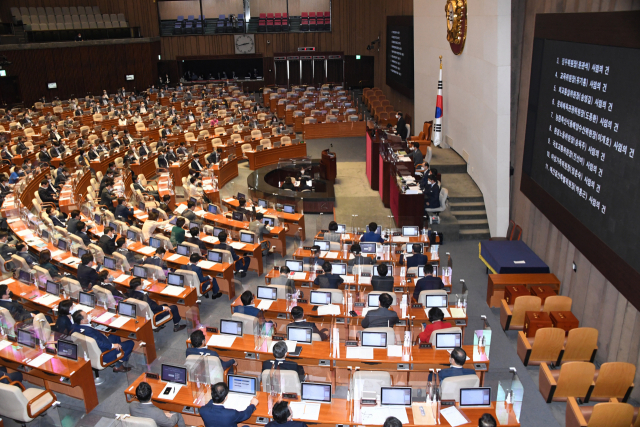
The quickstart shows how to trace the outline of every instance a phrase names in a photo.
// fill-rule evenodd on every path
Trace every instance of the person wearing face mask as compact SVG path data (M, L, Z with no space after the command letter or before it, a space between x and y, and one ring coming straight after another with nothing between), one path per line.
M200 156L199 154L195 154L190 166L192 170L199 172L202 170L203 170L203 166L200 163Z
M411 146L412 151L406 155L409 157L413 160L414 164L415 168L416 167L424 162L424 157L422 153L419 148L420 146L419 142L413 142Z
M439 199L440 189L436 181L436 177L434 175L430 175L428 179L428 186L427 191L425 194L426 201L426 205L428 209L435 209L440 207L440 203Z
M125 126L127 125L127 121L124 115L120 115L118 122L118 125L121 126Z
M157 159L159 168L168 169L169 165L168 161L166 157L166 151L163 147L158 150L158 157Z
M88 153L87 154L90 160L95 160L99 158L99 154L97 148L95 144L92 144L90 149Z
M146 145L146 141L143 140L138 153L140 157L143 157L148 155L149 154L149 150Z
M397 128L398 135L401 137L402 141L406 141L407 135L406 121L405 120L402 112L398 112L396 117L398 119L396 128Z
M108 183L100 195L100 204L106 206L107 209L112 212L115 212L114 201L116 197L112 195L113 183Z
M125 129L124 131L123 140L123 144L124 142L125 146L129 146L130 144L134 142L134 141L130 134L128 129Z
M144 193L147 193L151 195L156 199L154 200L160 201L160 197L158 192L153 190L151 187L145 188L142 184L139 178L137 178L135 183L134 184L134 188L135 190L139 190Z
M178 158L174 151L173 147L169 146L166 154L166 158L169 163L172 163L178 160Z
M58 169L58 171L55 182L54 186L58 188L59 188L65 184L67 180L67 170L63 167Z

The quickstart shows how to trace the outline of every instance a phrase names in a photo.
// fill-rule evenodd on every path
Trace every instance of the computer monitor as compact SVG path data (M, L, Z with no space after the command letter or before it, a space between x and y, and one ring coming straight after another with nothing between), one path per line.
M337 233L342 234L346 233L346 225L344 224L338 224L338 226Z
M376 234L381 235L382 231L382 226L380 225L378 225L376 230L375 233Z
M137 238L137 234L135 232L131 230L127 230L127 239L130 240L136 240Z
M302 272L303 270L303 261L295 260L286 260L285 262L285 266L288 267L291 272Z
M138 208L139 206L139 210L145 211L146 210L146 206L145 202L140 202Z
M18 329L17 337L17 341L20 345L32 348L35 348L36 344L36 338L34 334L30 331L23 329Z
M176 225L177 223L177 216L173 218L172 218L169 223L172 225ZM154 211L158 211L156 210L154 209Z
M255 395L257 391L257 378L255 377L244 376L232 374L227 375L228 380L228 384L229 392L232 392L250 395Z
M231 320L221 319L220 322L220 334L232 335L239 336L243 336L243 322Z
M242 193L238 192L237 194L237 198L238 200L242 199L246 199L246 195Z
M67 241L60 239L59 239L57 243L57 245L58 249L59 249L66 252L68 249L68 245Z
M425 267L423 266L418 266L418 277L424 277L425 275Z
M360 243L361 251L364 254L375 254L376 252L376 243Z
M97 214L94 214L94 221L96 224L97 225L101 225L101 221L102 219L100 214L99 213L95 213Z
M330 403L332 398L331 393L331 384L318 383L303 382L301 385L301 400L304 401Z
M47 240L48 240L50 236L48 231L43 229L42 231L41 229L41 235L42 239Z
M50 281L46 281L46 292L53 295L58 296L59 296L60 292L60 284L55 282Z
M190 197L189 201L190 201L195 204L197 203L197 199L194 197Z
M487 407L487 408L491 406L491 387L477 387L475 388L461 388L460 393L459 406L468 408L471 407Z
M263 224L267 225L271 227L273 227L275 224L275 219L270 217L264 216L262 220Z
M290 214L294 214L295 212L295 207L294 205L284 204L283 209L284 212Z
M447 308L448 306L448 299L447 295L426 295L426 308L431 308L435 307L442 308Z
M27 271L23 270L19 270L18 280L21 282L28 284L30 284L33 282L31 273Z
M117 234L118 229L118 225L115 222L109 221L108 226L111 227Z
M393 275L393 265L389 264L386 264L388 269L388 271L386 277L392 277ZM373 275L375 276L379 276L376 265L373 269Z
M213 233L214 237L218 237L218 236L221 232L225 231L225 229L218 227L214 227L214 229Z
M406 250L407 254L412 254L413 252L413 245L417 245L416 244L420 246L420 249L418 253L422 254L424 249L422 243L407 243L406 246Z
M387 336L386 332L367 332L363 330L361 333L361 347L370 347L383 348L387 347Z
M411 406L412 400L411 391L412 391L411 387L381 387L381 406Z
M121 301L118 305L118 314L122 316L128 316L126 317L136 318L136 308L137 308L135 304L123 302Z
M82 258L82 257L84 254L89 252L89 251L83 248L78 248L78 255L77 253L78 258Z
M115 270L116 268L116 262L115 258L105 256L104 259L104 267L111 270Z
M222 263L222 253L215 251L210 251L212 250L208 251L207 259L212 262L218 263Z
M172 273L168 273L167 283L170 285L179 286L184 286L184 276L179 274Z
M266 209L267 207L268 209L268 201L263 199L259 199L258 202L258 206L259 206Z
M78 356L77 351L77 345L72 342L60 339L57 343L57 356L72 360L77 361Z
M403 226L402 229L402 235L408 237L414 237L419 236L419 227L417 226Z
M320 305L326 305L331 303L331 292L314 291L310 291L310 302L311 304Z
M79 298L78 302L80 305L84 305L93 308L95 307L95 294L83 292L79 292Z
M257 298L261 299L272 300L277 300L277 288L265 286L258 286L257 289Z
M159 238L150 237L149 242L149 246L153 247L154 248L158 248L162 246L162 240L158 239Z
M140 278L145 279L147 278L147 272L144 266L137 266L134 266L133 275Z
M369 307L379 307L379 298L381 294L368 294L367 305Z
M190 247L185 245L178 245L176 249L176 251L179 255L188 256L190 255Z
M440 333L436 334L436 349L452 349L458 347L460 347L461 343L461 333L456 332L454 333Z
M253 244L254 242L254 234L247 232L240 231L240 242L248 244Z
M332 268L331 273L333 274L342 275L346 275L347 273L347 264L343 263L334 263L333 265L332 263Z
M161 367L161 381L171 383L186 385L187 383L187 368L170 365L162 364Z
M212 214L216 214L218 213L218 209L216 205L212 204L209 204L207 210L208 212Z
M303 327L287 326L287 340L301 343L306 344L312 344L312 339L313 329L310 327Z
M244 215L243 213L238 211L234 211L233 213L232 211L232 219L238 221L243 221Z
M321 251L329 251L330 249L330 243L329 241L319 240L314 240L314 246L319 246Z

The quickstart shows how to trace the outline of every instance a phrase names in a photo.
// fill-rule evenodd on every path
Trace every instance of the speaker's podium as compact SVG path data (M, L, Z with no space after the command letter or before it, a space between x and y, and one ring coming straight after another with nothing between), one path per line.
M331 153L328 149L322 151L321 164L321 178L330 181L335 181L337 175L336 158L337 157L335 153Z

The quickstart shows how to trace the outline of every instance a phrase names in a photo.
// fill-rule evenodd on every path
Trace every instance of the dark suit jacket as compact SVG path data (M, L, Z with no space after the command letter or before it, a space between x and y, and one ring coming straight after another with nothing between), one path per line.
M167 137L167 136L171 135L171 131L167 129L163 129L161 133L162 133L162 137Z
M78 267L77 278L79 282L83 289L87 289L90 284L94 285L101 282L99 275L93 268L80 264Z
M199 171L203 169L203 166L198 162L195 161L197 160L192 160L191 165L190 165L192 170L193 169L197 171Z
M373 232L367 231L369 232L364 233L360 240L360 242L367 242L384 243L384 239L379 235L374 232Z
M62 176L61 172L60 174L59 172L58 174L55 181L55 186L58 187L62 186L67 180L67 178Z
M190 237L185 240L186 242L198 245L201 251L206 251L207 249L206 245L202 240L192 236L193 237Z
M88 154L90 160L94 160L98 158L100 156L97 153L92 150L93 151L89 151Z
M205 427L237 427L237 424L247 420L255 410L255 405L250 405L243 411L239 411L232 409L227 409L220 405L214 405L210 400L206 405L200 408L200 415L204 423Z
M330 273L329 274L325 273L315 278L314 284L321 288L334 289L338 289L338 286L345 281L338 275Z
M55 215L52 215L50 218L54 226L58 226L64 228L65 228L65 224Z
M203 282L209 279L204 276L204 275L202 271L202 268L194 264L189 264L183 267L183 268L187 270L190 270L196 273L201 284Z
M76 230L77 231L73 234L81 238L86 246L87 246L93 242L91 240L85 232L80 232Z
M146 156L149 152L149 151L146 147L142 146L141 146L139 150L139 156Z
M56 201L49 191L45 188L40 187L39 189L38 187L38 193L42 202L45 202L56 203Z
M256 307L248 306L238 306L234 308L234 312L236 313L240 313L256 317L258 316L261 310L257 309Z
M99 347L102 353L109 351L103 358L104 363L109 363L116 359L118 353L118 349L108 350L112 349L112 344L106 336L99 331L95 330L89 325L78 325L74 324L74 332L77 332L94 339Z
M115 210L114 215L116 219L121 218L126 219L133 215L133 209L129 209L125 204L116 206Z
M158 166L161 168L168 168L169 166L166 156L163 155L158 157Z
M312 328L312 332L318 334L323 339L321 340L326 340L328 337L325 333L320 331L317 326L314 322L302 321L295 321L291 323L287 326L304 327L310 327Z
M167 265L165 261L164 261L159 257L154 254L154 256L148 257L145 260L143 264L155 265L164 269L166 269Z
M234 248L230 246L225 243L219 243L215 245L214 244L214 248L222 250L226 250L230 252L231 255L233 260L236 261L240 258L239 257L235 252Z
M410 257L406 257L406 263L407 269L413 267L419 267L424 266L427 261L428 261L428 257L426 255L422 254L414 254Z
M0 300L0 307L7 309L10 313L14 320L19 322L24 321L31 318L31 314L26 310L24 308L21 304L15 301L11 300Z
M362 328L377 327L393 327L399 320L397 314L392 310L381 307L377 309L369 311L366 315L362 322Z
M80 219L78 218L70 218L67 223L67 231L70 233L75 234L76 232L76 226L79 221L80 223Z
M72 322L68 316L59 316L56 321L55 325L52 329L57 332L67 335L72 335L74 327Z
M303 422L299 421L288 421L282 424L277 423L274 419L267 424L266 423L266 427L307 427L307 424Z
M429 276L425 276L417 281L414 292L413 297L417 301L421 291L429 290L433 290L444 289L444 284L439 277Z
M218 153L215 151L214 151L205 159L210 163L218 163L220 159Z
M298 373L300 381L303 382L305 374L303 367L299 365L295 362L287 360L282 361L276 360L268 360L263 362L262 367L262 371L266 370L270 370L273 364L276 363L276 370L279 366L279 369L284 370L296 371Z
M404 118L405 117L402 117L398 119L397 124L397 129L399 136L403 139L401 140L406 140L407 136L406 122Z
M116 198L111 195L107 189L103 189L100 196L100 204L105 205L109 210L114 211L113 200Z
M51 156L45 151L41 151L38 155L39 160L42 162L44 162L49 163L51 160Z
M61 157L61 155L63 151L63 149L58 149L58 148L54 146L49 151L49 153L52 158Z
M394 278L391 276L383 276L385 277L378 276L374 276L371 282L373 290L374 291L393 292Z
M114 241L115 240L111 238L107 235L102 235L99 240L98 244L102 249L106 256L107 255L112 255L112 254L116 249L116 245Z
M439 198L440 189L438 185L434 184L431 188L431 190L425 195L426 201L430 204L426 207L429 209L434 209L440 207L440 203Z
M172 162L178 161L177 160L177 156L172 152L168 152L167 151L166 156L167 161Z
M440 370L438 374L440 381L444 380L445 378L457 376L468 375L474 375L476 374L473 369L463 368L454 368L450 367L450 368Z

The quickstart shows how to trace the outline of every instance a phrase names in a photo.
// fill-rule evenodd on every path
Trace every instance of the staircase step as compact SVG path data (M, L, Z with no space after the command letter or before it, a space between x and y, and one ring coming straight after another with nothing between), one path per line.
M452 210L460 211L465 210L471 210L484 209L484 202L450 202L449 204Z
M460 220L458 221L460 228L461 231L467 229L476 229L480 227L485 228L483 227L488 227L488 220L486 219L463 219L465 220Z
M450 204L461 203L480 203L484 204L484 200L482 196L460 197L453 197L449 196L448 200Z
M452 208L451 213L459 220L464 220L483 219L487 219L486 210L474 210L476 211L468 210L453 210Z
M487 228L477 228L475 229L461 229L459 232L459 240L482 240L490 238L490 230Z

